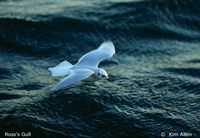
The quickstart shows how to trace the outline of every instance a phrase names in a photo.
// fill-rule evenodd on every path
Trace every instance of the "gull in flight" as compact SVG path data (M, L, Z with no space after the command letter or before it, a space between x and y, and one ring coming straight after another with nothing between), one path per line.
M96 81L102 79L108 79L108 75L106 71L102 68L99 68L98 66L100 62L104 60L112 57L115 53L115 48L112 42L113 41L105 41L96 49L87 53L81 57L77 63L73 65L67 61L66 60L57 65L58 66L48 68L48 69L54 77L59 76L66 76L66 77L55 85L52 89L52 91L56 91L60 89L64 88L75 83L83 80Z

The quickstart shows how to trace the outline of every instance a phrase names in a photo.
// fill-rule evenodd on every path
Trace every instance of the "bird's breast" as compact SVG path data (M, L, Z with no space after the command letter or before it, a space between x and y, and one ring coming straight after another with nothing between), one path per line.
M100 79L94 74L92 75L85 80L87 81L96 81Z

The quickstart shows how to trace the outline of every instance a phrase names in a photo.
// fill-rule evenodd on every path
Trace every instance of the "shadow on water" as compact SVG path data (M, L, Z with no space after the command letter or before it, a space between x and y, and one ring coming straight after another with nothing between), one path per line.
M27 83L29 84L25 84L21 86L16 87L15 89L20 90L25 90L29 91L34 90L38 90L42 88L43 86L44 88L44 85L36 83Z
M194 59L186 62L191 63L197 64L200 63L200 59Z
M200 69L198 68L166 68L161 70L165 71L170 72L178 74L183 75L194 77L195 77L199 78L200 76Z
M18 99L22 97L23 96L13 94L1 93L0 94L0 101L3 100L7 100Z
M21 44L13 40L13 43L12 41L8 41L5 39L1 38L1 35L0 38L1 45L0 49L8 52L16 53L20 55L20 54L24 56L26 55L29 56L43 56L43 57L53 54L56 50L57 52L57 49L51 48L46 48L40 49L36 47L30 45L32 44L29 43L25 44Z
M17 76L15 75L21 74L19 75L24 75L25 73L23 68L16 65L15 67L8 67L9 64L6 64L2 63L1 65L5 67L0 67L0 80L3 79L13 79L13 78Z
M9 79L12 75L12 71L10 69L4 68L0 68L0 79Z

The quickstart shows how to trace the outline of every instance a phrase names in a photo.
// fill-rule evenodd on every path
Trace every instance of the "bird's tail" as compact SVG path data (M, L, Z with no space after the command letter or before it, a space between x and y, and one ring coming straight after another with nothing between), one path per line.
M59 64L57 66L48 68L48 69L51 73L53 77L54 75L54 77L68 75L69 73L70 68L73 66L73 65L67 61L64 61Z

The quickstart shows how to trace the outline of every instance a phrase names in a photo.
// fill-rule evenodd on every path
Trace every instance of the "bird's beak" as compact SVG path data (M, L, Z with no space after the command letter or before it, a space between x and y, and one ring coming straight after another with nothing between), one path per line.
M109 77L105 78L109 81L111 81Z

